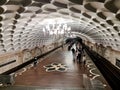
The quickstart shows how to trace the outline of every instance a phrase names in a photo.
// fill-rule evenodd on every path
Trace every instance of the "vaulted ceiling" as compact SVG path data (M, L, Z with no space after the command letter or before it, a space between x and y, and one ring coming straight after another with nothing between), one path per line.
M111 46L113 49L120 50L120 0L0 0L0 54L13 51L21 50L29 48L33 48L44 44L48 44L62 37L63 33L68 33L79 34L84 36L87 38L91 39L93 42L100 43L106 46ZM57 34L60 34L55 36L56 35L52 34L57 30ZM51 33L52 28L55 31Z

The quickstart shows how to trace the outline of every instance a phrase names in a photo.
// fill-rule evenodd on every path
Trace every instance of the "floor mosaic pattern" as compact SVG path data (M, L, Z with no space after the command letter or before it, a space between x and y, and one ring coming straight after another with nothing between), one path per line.
M51 63L51 64L44 66L43 66L46 70L46 72L50 72L55 71L63 72L67 71L68 67L65 65L61 63Z

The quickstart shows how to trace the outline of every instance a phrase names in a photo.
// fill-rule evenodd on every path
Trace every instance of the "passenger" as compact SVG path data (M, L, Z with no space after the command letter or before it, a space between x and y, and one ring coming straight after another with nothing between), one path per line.
M70 51L71 47L72 46L68 46L68 51Z
M72 46L72 49L73 47L76 52L76 45L74 43Z
M76 58L76 53L74 48L72 48L73 60L77 59Z
M34 61L33 63L34 65L35 68L37 64L37 58L35 56Z
M82 60L84 65L86 65L86 57L87 56L83 55Z
M77 55L77 59L79 62L80 64L81 60L81 57L82 53L79 49L77 52L78 54Z

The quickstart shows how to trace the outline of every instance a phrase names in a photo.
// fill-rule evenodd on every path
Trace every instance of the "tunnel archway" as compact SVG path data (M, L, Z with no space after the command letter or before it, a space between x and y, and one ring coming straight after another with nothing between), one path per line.
M39 44L40 46L42 42L47 42L50 40L45 40L44 38L48 39L53 38L52 35L49 36L49 32L50 34L57 33L58 31L58 34L63 33L68 34L68 32L74 32L80 33L85 35L89 37L87 38L92 38L95 42L99 44L103 44L105 46L111 46L113 49L120 50L120 37L119 32L120 34L119 25L120 21L119 20L119 8L116 4L116 0L113 5L115 7L111 8L110 7L112 1L106 0L101 1L97 0L92 1L90 0L81 0L80 3L76 0L75 1L71 0L60 0L62 1L54 0L44 0L46 1L40 0L27 0L30 2L24 2L24 0L3 0L0 2L1 16L0 14L1 22L1 36L2 34L1 40L4 42L1 42L1 54L3 53L10 52L15 50L16 51L22 49L32 48ZM59 26L57 28L50 26L54 24L54 26L60 25ZM53 32L49 31L49 29L53 29L54 28ZM43 33L45 32L47 35L48 33L47 38ZM64 25L71 26L69 27L65 27L67 26L61 27ZM67 30L65 31L66 28L68 28L68 31ZM57 31L54 30L56 29Z
M72 40L75 40L80 42L91 48L92 49L89 49L94 51L105 58L116 67L120 69L120 63L116 63L120 61L120 0L0 0L0 66L2 66L0 69L0 74L5 72L20 65L25 64L22 66L25 66L27 62L31 63L36 58L42 57L43 56L53 51L57 48L64 44L64 41L68 42ZM6 64L6 62L10 63L11 64ZM8 62L8 61L12 61L13 62ZM6 65L5 67L3 66Z

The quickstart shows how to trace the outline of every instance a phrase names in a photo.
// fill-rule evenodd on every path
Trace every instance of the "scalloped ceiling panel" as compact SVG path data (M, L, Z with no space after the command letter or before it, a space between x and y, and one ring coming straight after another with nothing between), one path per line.
M43 45L51 43L63 37L63 33L70 32L77 35L81 35L84 36L93 42L96 43L102 44L106 46L111 46L112 48L120 51L120 0L0 0L0 54L6 53L8 52L15 51L32 48ZM54 25L51 24L53 24L52 20L54 20ZM53 34L57 32L57 35ZM59 18L61 19L56 19ZM55 28L54 30L52 29ZM67 30L69 31L64 31Z

